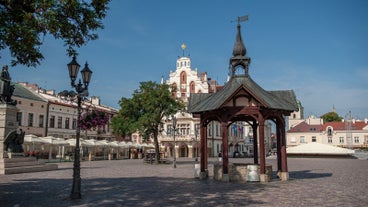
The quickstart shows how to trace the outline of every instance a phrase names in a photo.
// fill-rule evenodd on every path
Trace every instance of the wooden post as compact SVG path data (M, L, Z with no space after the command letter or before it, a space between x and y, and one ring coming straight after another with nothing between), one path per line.
M222 173L224 174L228 174L228 157L229 159L228 152L228 129L227 122L222 121L221 123L222 133L222 163Z
M282 170L281 165L282 161L281 156L281 147L282 143L281 139L282 135L282 129L281 129L282 127L279 119L277 119L276 125L276 129L277 145L277 160L278 172L281 172Z
M252 126L253 134L253 152L254 164L258 164L258 129L257 131L258 127L256 121L254 121Z
M288 172L287 165L287 160L286 147L286 143L285 128L284 121L281 125L281 141L282 139L281 144L282 142L281 147L281 158L282 162L281 169L282 167L282 172Z
M264 120L261 120L259 124L259 137L260 153L260 174L265 174L265 153L264 136Z

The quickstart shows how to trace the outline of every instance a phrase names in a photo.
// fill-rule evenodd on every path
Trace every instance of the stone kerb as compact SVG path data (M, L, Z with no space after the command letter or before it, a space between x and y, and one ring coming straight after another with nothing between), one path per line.
M214 180L222 181L237 182L253 182L247 179L247 166L249 165L253 165L255 164L233 163L229 163L228 168L228 173L229 174L225 175L222 173L222 163L215 163L214 166ZM260 174L260 166L258 165L258 180L262 182L268 182L272 181L272 165L266 165L266 174Z

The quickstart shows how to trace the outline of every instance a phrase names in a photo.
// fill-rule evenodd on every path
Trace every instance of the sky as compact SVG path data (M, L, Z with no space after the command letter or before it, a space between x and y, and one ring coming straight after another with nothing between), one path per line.
M90 96L100 96L102 104L119 109L119 100L123 97L130 97L142 81L153 81L160 82L161 77L168 79L170 70L175 70L177 57L183 54L181 44L186 43L185 55L190 55L192 69L198 68L198 72L204 72L221 85L225 83L236 35L236 20L238 16L249 15L249 20L242 23L241 31L248 55L251 59L249 73L253 80L266 90L293 90L303 106L305 117L312 115L320 116L335 109L341 117L351 112L352 117L362 119L368 117L368 0L296 0L234 0L230 1L216 0L157 1L145 0L138 1L112 0L106 17L103 21L105 28L97 32L100 38L77 50L79 54L77 61L83 67L86 60L93 73L89 89ZM71 60L67 55L62 41L46 37L41 48L45 58L37 68L30 68L19 66L8 68L13 82L23 82L36 83L42 88L53 89L59 92L66 89L72 90L66 66ZM0 65L10 64L9 52L2 49Z

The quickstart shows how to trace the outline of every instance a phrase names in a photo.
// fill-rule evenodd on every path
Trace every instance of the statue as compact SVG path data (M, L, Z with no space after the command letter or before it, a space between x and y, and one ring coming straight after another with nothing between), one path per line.
M13 95L14 89L14 85L11 85L11 78L8 71L8 66L6 65L4 66L3 66L0 77L0 103L10 104L12 105L16 105L16 101L12 100L11 97Z
M24 142L24 140L25 132L21 129L20 128L20 132L14 131L7 136L4 142L4 149L11 153L23 153L24 151L22 145Z

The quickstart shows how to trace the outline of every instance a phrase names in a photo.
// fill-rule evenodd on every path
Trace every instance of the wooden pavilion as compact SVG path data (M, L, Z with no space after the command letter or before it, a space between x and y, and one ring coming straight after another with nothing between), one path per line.
M254 164L259 165L259 176L261 182L266 182L270 179L266 173L265 147L264 124L266 120L272 120L276 125L277 149L278 174L282 181L289 179L287 164L286 149L285 116L289 116L293 111L297 111L298 107L295 95L292 90L272 91L266 91L253 81L248 72L249 69L250 59L246 54L246 49L242 40L240 25L238 21L236 39L233 50L233 56L230 60L230 79L218 92L210 94L191 94L188 106L188 111L196 117L200 117L200 135L201 139L200 168L200 179L208 178L207 135L207 125L212 121L217 121L221 123L222 141L222 154L223 158L222 167L222 181L229 181L229 172L228 167L229 163L228 146L228 133L229 127L233 122L240 121L246 122L253 128L254 152Z

